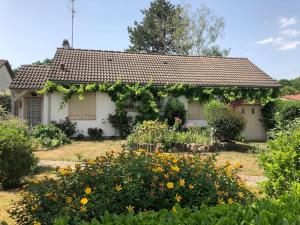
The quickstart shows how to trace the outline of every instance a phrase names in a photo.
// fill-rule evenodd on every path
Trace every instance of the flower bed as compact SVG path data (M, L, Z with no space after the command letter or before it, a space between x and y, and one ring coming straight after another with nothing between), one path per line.
M137 151L124 151L116 156L112 154L93 160L87 161L77 166L75 170L68 168L59 168L57 180L47 179L29 186L27 193L11 212L12 216L21 224L32 224L35 220L45 224L53 224L54 219L59 215L64 214L70 215L72 221L89 219L102 216L106 211L119 214L131 210L137 212L148 210L172 209L176 203L182 207L191 207L204 205L231 204L235 202L244 203L253 197L252 193L247 190L243 182L236 174L240 165L233 166L229 162L224 166L219 167L215 165L215 157L187 156L176 156L172 154L156 152L150 153L143 150Z

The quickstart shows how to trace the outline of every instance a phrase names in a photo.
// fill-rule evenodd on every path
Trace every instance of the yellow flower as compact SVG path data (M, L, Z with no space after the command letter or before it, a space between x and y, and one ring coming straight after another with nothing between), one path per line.
M166 187L169 189L173 189L174 187L174 183L172 182L167 182Z
M35 220L34 225L41 225L41 223L36 221Z
M88 203L88 199L84 197L84 198L81 199L80 203L84 205L86 205Z
M176 213L177 211L175 206L172 207L172 212Z
M185 180L184 179L180 179L178 183L179 183L179 185L183 187L184 185L185 187Z
M161 167L159 166L157 167L152 169L153 172L158 173L158 172L162 172L165 170Z
M65 200L67 204L68 202L68 204L72 203L73 199L72 197L66 197Z
M219 197L218 202L219 205L224 204L224 201L221 197L220 199Z
M178 161L175 157L172 161L173 163L177 163Z
M182 198L180 195L176 194L175 198L177 202L179 202L183 199Z
M242 192L238 192L238 196L241 198L245 197L244 196L244 193Z
M87 195L90 194L92 189L89 187L88 186L85 190L85 192Z
M129 205L125 208L129 211L127 212L134 212L134 207L130 205Z
M179 172L180 170L181 169L177 166L171 166L171 169L176 172Z
M31 205L31 210L34 211L38 208L38 205L36 204L32 206Z
M169 175L168 174L164 174L164 178L167 179L169 178Z
M116 191L120 192L122 190L122 186L120 185L116 185L115 188Z
M194 189L195 186L191 184L188 185L189 189Z
M234 202L232 198L229 198L228 200L228 204L233 204L233 202Z
M88 160L88 164L91 165L95 164L95 160Z
M71 174L72 173L72 169L70 167L66 167L64 168L60 168L58 169L58 173L62 175L63 176L67 176Z

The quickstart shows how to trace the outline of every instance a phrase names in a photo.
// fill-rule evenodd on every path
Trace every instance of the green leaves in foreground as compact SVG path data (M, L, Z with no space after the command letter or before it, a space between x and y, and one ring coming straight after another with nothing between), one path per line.
M147 212L142 212L135 215L131 213L126 215L116 215L107 213L98 221L94 219L90 223L81 221L75 224L78 225L147 225L176 225L181 224L196 225L232 225L245 224L274 225L300 225L300 198L299 194L290 194L282 196L279 200L272 200L268 199L258 200L251 204L243 205L238 204L226 205L220 205L213 207L204 206L199 209L180 208L178 205L172 211L162 210L158 212L149 211ZM68 216L59 218L55 221L54 225L70 225Z

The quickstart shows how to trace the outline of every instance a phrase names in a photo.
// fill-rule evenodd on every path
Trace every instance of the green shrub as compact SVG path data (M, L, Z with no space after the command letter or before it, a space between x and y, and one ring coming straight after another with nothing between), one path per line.
M158 212L148 211L150 212L141 212L137 214L129 213L120 215L116 215L107 213L98 220L93 219L91 223L85 222L79 222L71 223L72 220L67 216L56 219L55 225L119 225L123 224L130 225L134 224L139 225L178 225L182 224L191 225L240 225L244 224L263 225L295 225L300 223L300 196L295 194L290 194L282 197L278 200L267 199L257 200L255 202L244 205L239 204L225 205L220 205L213 207L202 206L199 208L190 209L177 206L172 211L162 210ZM87 221L91 221L90 217Z
M180 143L184 143L188 144L192 143L197 144L210 145L212 144L212 140L208 131L206 128L194 127L188 127L186 131L182 132L177 132L176 135L176 142Z
M186 120L186 110L184 105L179 99L175 98L170 98L167 102L167 103L164 109L163 120L164 118L167 122L169 126L173 126L175 123L176 118L178 118L181 120L181 124L180 125L184 124Z
M264 184L265 192L270 196L278 196L282 194L290 189L294 183L300 183L300 121L297 121L288 131L280 132L276 135L274 140L268 141L268 151L262 152L260 158L261 164L265 171L265 175L269 178Z
M31 138L27 131L28 128L19 121L15 119L9 119L0 121L0 183L4 189L12 188L17 187L21 184L22 178L30 173L31 169L35 166L36 160L32 152L34 149Z
M229 106L217 101L210 101L205 107L205 116L207 120L208 126L212 129L213 135L217 140L222 141L231 141L236 140L240 137L241 133L245 126L245 120L242 115L242 114L236 111Z
M103 129L99 128L88 128L88 135L93 139L98 139L102 138L103 133Z
M139 151L123 151L115 156L109 154L105 157L101 157L94 160L85 161L74 170L70 168L59 168L56 180L46 179L37 184L36 182L28 187L29 192L14 208L11 212L13 217L21 224L30 224L34 221L39 221L43 224L52 224L57 216L66 213L71 217L73 221L95 218L100 218L106 211L119 214L126 212L133 208L137 212L148 210L172 209L176 203L183 207L193 207L205 204L210 206L220 204L238 202L243 204L253 196L245 187L245 183L237 176L238 168L228 163L224 166L215 166L215 156L204 158L199 155L183 156L159 152L151 153L141 150Z
M42 146L49 149L52 148L57 147L62 145L71 143L70 139L58 128L54 125L52 124L46 125L40 124L33 128L32 134L38 141Z
M0 104L4 109L7 112L11 112L11 98L10 93L6 92L0 92Z
M266 129L269 131L276 128L277 129L283 126L285 126L295 119L300 117L300 102L298 101L283 100L277 99L277 100L270 102L263 106L261 110L262 114L262 121Z
M7 113L4 108L0 105L0 120L4 118L5 116L6 118Z
M108 118L108 120L114 128L118 131L120 136L122 137L126 137L130 132L132 127L132 118L128 116L127 117L127 113L117 113L115 114L110 114Z
M60 120L59 122L53 121L52 122L54 125L64 132L67 136L68 137L70 137L76 133L76 127L77 123L76 122L72 122L69 118L70 117L66 117L65 120Z

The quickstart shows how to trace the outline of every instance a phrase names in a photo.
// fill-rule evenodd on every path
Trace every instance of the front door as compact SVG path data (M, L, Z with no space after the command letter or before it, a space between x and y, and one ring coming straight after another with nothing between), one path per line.
M41 123L41 98L37 97L30 97L26 98L26 118L30 127L32 127Z

